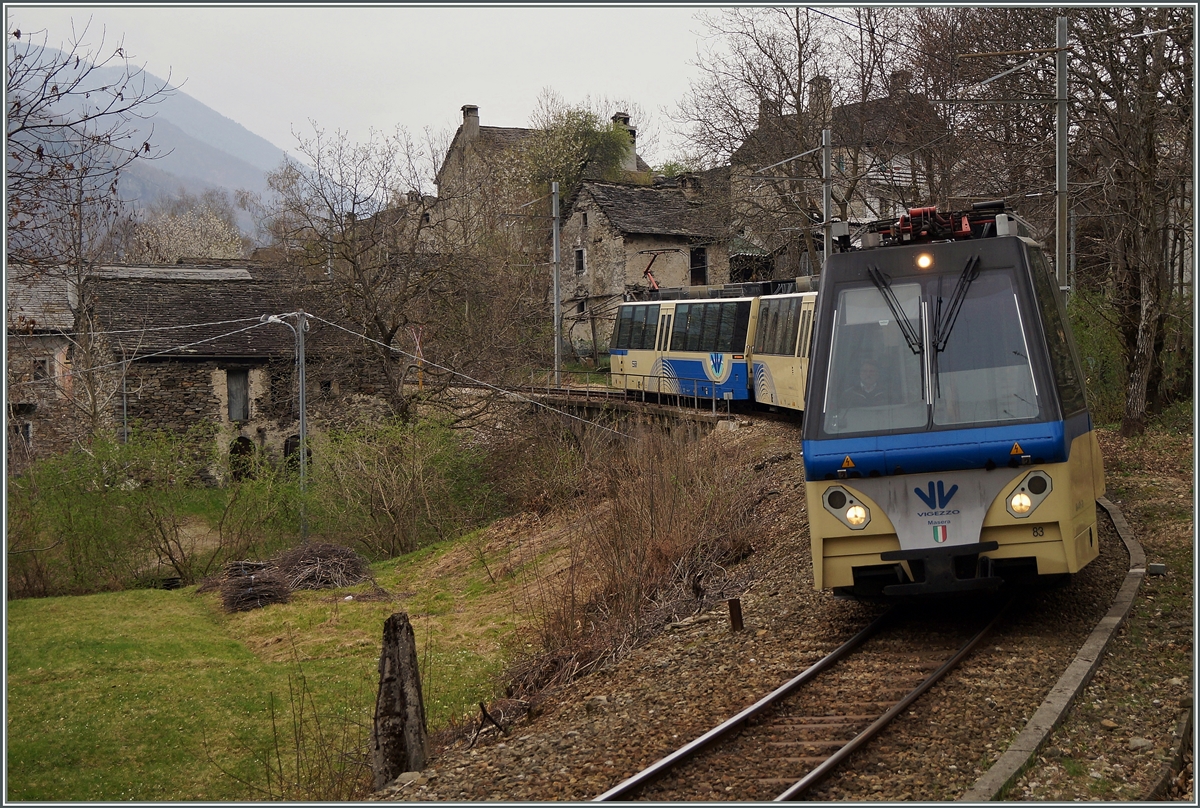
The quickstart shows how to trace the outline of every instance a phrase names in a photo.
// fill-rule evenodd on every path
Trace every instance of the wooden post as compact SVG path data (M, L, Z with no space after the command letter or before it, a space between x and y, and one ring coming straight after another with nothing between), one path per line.
M729 613L731 628L732 631L741 631L744 627L740 599L736 598L729 598L727 602Z
M375 789L381 789L402 773L423 770L428 758L428 740L413 627L405 613L394 613L385 622L379 668L380 676L371 741L371 759Z

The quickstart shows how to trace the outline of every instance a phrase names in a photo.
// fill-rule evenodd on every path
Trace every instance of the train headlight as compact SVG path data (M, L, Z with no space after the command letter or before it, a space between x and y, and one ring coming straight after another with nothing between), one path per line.
M1028 513L1032 506L1030 497L1022 491L1019 491L1013 495L1010 501L1010 506L1013 511L1019 514L1024 514Z
M1026 475L1009 495L1007 502L1007 510L1014 518L1025 518L1031 513L1048 497L1052 490L1052 479L1045 471L1037 470Z
M852 530L859 530L865 527L871 520L870 510L858 500L857 496L841 486L832 486L823 492L822 501L825 509L845 525Z

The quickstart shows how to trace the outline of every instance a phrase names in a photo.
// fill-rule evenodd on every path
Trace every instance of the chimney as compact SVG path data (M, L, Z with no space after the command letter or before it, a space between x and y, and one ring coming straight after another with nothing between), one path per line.
M782 106L780 102L774 99L768 98L763 98L759 100L758 124L759 127L765 126L768 122L773 120L778 121L782 116Z
M472 105L468 104L461 107L463 115L462 132L464 139L469 140L477 138L479 134L479 109L477 105Z
M630 125L630 117L628 113L624 112L617 112L612 117L612 122L616 125L625 129L628 133L631 145L630 148L621 164L621 168L626 171L635 172L638 170L636 149L636 129Z
M898 70L892 72L889 77L888 86L888 97L895 97L908 94L912 78L912 73L905 70Z
M808 89L808 101L806 112L809 118L815 123L825 126L830 124L832 111L831 80L824 76L816 76L807 83Z

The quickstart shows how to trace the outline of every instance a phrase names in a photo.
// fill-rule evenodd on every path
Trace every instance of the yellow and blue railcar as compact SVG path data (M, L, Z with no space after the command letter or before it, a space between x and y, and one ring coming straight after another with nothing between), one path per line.
M1062 299L1042 248L1003 206L978 206L966 213L945 215L923 208L873 229L875 247L830 255L822 275L802 435L815 587L858 597L882 597L992 590L1012 581L1076 573L1099 555L1095 501L1105 488L1101 454L1087 406L1081 370Z
M770 406L798 410L802 410L808 372L808 358L817 296L815 292L763 296L760 299L752 353L753 392L755 401Z
M759 303L758 298L739 297L730 299L689 299L623 303L619 309L610 345L611 384L628 390L699 399L742 401L750 396L748 357L753 338L753 326Z

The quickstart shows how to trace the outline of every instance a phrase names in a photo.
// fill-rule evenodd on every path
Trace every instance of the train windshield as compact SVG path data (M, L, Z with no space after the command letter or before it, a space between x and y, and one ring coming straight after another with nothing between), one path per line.
M1039 416L1038 396L1012 270L992 270L981 273L969 265L959 272L902 278L894 282L876 272L870 285L837 286L832 337L824 398L822 432L841 435L905 432L1032 419Z

